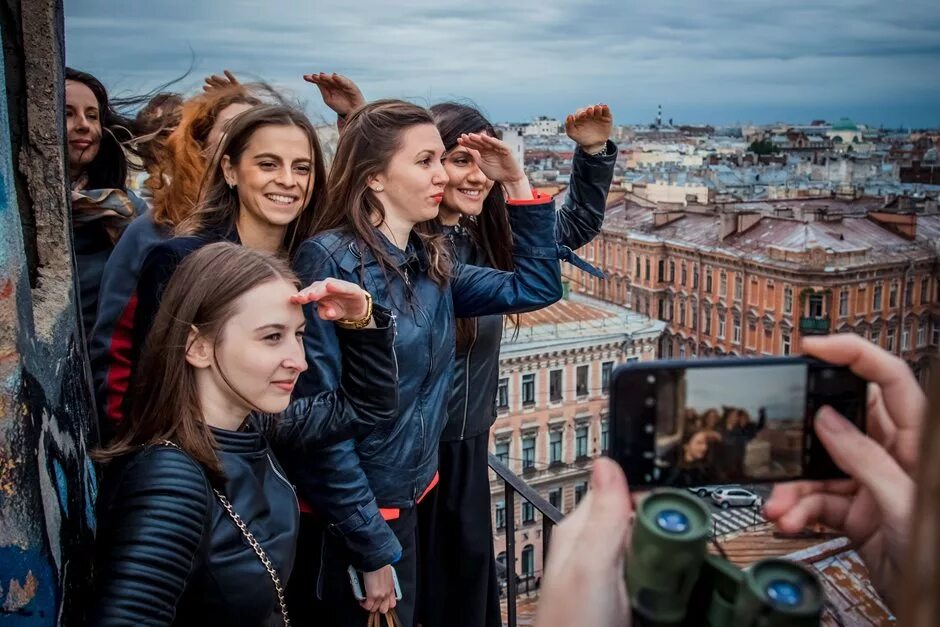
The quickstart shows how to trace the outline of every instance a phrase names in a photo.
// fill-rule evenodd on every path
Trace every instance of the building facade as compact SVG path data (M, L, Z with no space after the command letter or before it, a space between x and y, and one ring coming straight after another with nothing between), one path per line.
M570 512L587 490L591 460L607 448L608 389L614 368L622 363L655 359L665 323L608 304L579 299L563 300L543 310L522 315L517 329L507 325L503 338L497 404L498 417L490 433L492 452L563 513ZM537 579L542 571L542 515L519 496L515 500L516 542L516 572L524 578ZM507 515L503 483L491 472L491 486L495 548L498 556L505 563L505 523Z

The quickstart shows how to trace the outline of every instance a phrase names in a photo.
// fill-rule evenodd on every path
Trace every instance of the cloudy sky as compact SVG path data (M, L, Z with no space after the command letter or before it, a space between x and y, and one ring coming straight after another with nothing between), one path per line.
M67 63L98 75L114 92L125 93L149 89L182 74L193 61L195 70L176 89L193 89L205 75L228 68L240 75L261 77L306 99L311 113L323 113L314 88L306 89L299 76L314 71L337 71L358 81L367 98L400 97L427 103L456 98L474 100L496 121L526 120L537 114L558 115L592 102L609 102L619 123L651 122L658 103L676 123L798 122L847 116L863 123L914 126L940 125L940 13L936 0L776 0L588 0L548 2L541 0L349 0L325 3L320 0L157 0L115 3L111 0L64 0Z

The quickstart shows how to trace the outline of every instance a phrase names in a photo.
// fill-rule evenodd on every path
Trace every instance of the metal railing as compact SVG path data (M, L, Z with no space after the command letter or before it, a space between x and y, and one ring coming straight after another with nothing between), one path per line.
M488 465L504 484L505 497L506 569L507 591L507 618L509 627L517 627L516 610L516 599L518 592L518 580L516 574L515 539L515 498L517 494L530 503L542 514L542 563L544 568L552 528L563 519L563 514L517 475L497 457L490 452L488 459Z

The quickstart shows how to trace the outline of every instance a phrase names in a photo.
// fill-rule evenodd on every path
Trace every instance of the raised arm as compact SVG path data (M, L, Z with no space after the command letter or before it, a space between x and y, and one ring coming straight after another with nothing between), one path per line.
M89 623L97 626L174 625L177 607L196 564L196 556L204 534L204 524L209 511L208 485L200 468L182 452L174 448L158 446L140 453L123 471L112 491L103 491L99 504L99 526L96 547L95 582Z
M565 126L568 137L578 144L573 158L571 179L565 200L558 214L555 239L562 245L577 249L592 241L600 231L604 220L607 198L617 157L617 148L610 140L613 120L608 105L596 105L580 109L566 118Z

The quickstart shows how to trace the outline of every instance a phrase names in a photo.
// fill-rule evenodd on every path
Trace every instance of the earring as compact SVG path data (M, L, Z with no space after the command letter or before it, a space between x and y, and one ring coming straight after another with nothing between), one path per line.
M373 188L373 191L378 192L380 192L384 191L384 186L380 185Z
M229 181L227 184L230 190L235 188L235 183Z

